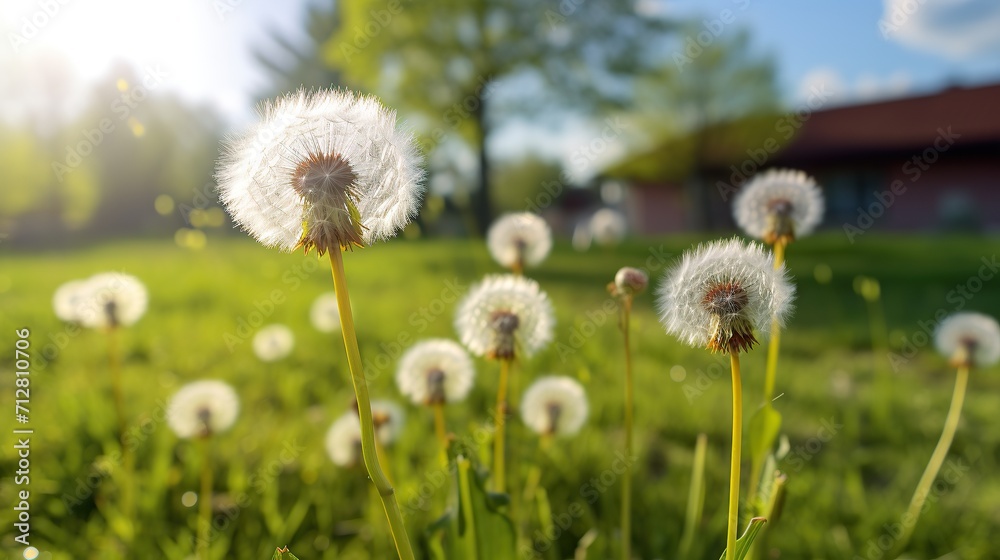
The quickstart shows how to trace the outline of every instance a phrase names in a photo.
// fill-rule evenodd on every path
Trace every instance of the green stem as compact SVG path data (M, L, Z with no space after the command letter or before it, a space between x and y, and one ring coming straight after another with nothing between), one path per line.
M735 560L738 525L739 490L740 476L742 425L742 389L739 353L733 350L730 354L733 389L733 411L731 464L727 539L726 560Z
M702 433L697 436L692 469L692 473L685 519L685 526L679 552L679 558L688 558L696 535L698 525L702 516L704 504L704 475L707 453L707 435Z
M382 470L377 453L371 405L359 350L343 263L342 250L337 248L329 252L333 279L348 362L357 401L362 437L362 457L367 472L377 490L388 520L389 526L398 554L402 560L415 560L407 535L401 512L396 499L394 489Z
M494 450L494 470L493 474L494 492L505 493L505 429L507 410L507 388L509 376L509 360L500 359L500 375L495 415Z
M122 363L119 328L112 326L108 331L109 368L111 380L114 405L118 430L118 437L121 449L123 470L121 511L128 527L127 540L131 541L134 526L134 498L133 494L134 462L134 456L126 441L127 429L124 394L122 378Z
M631 296L626 296L623 301L622 316L622 328L624 337L625 359L625 455L631 462L633 455L633 408L634 404L632 365L630 345L630 315L632 300ZM631 499L632 475L631 468L626 468L622 480L621 525L622 539L622 560L631 560Z
M197 560L208 560L209 556L210 532L212 520L212 497L213 471L210 460L210 451L209 438L203 438L201 442L202 453L201 486L199 496L199 511L197 527Z
M912 534L926 499L937 476L945 460L957 430L968 382L969 372L968 366L959 366L954 391L950 407L941 436L920 480L902 522L903 532L897 542L896 548L897 554L889 557L894 559L905 547Z
M447 468L448 464L447 451L448 445L443 407L443 403L436 403L432 406L434 414L435 433L440 446L440 460L443 467Z
M764 404L767 405L772 401L774 393L776 374L777 362L780 345L780 325L776 317L772 320L765 375ZM781 268L784 263L785 247L785 242L779 240L773 245L774 261L774 269L777 270Z

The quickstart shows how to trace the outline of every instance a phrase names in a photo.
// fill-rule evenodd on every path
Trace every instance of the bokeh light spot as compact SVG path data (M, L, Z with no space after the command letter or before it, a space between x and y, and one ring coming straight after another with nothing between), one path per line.
M162 194L157 196L154 202L154 207L157 213L161 215L169 215L174 211L175 205L174 199L170 195Z
M181 503L186 507L192 507L198 502L198 497L196 493L191 491L188 491L183 494L181 498Z

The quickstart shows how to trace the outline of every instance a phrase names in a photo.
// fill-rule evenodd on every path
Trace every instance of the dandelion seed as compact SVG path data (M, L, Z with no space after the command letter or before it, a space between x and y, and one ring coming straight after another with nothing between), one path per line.
M502 266L520 272L523 268L536 266L544 260L551 249L552 243L551 230L542 217L529 212L504 214L492 224L488 232L487 239L488 248L494 260Z
M147 307L148 295L144 286L136 277L116 272L96 274L86 280L86 284L82 289L78 320L84 327L109 329L133 325L142 317Z
M411 347L401 358L396 375L396 381L401 393L410 399L414 404L429 406L464 400L471 388L475 372L472 361L462 346L450 340L442 339L433 339L420 342Z
M58 287L53 296L53 308L57 317L63 321L75 323L80 322L83 309L85 305L87 297L87 282L84 280L73 280L63 284Z
M325 441L327 453L334 464L343 467L350 467L359 464L362 458L361 440L362 436L360 424L358 417L355 413L347 413L338 418L331 426L327 433Z
M310 320L312 324L318 331L326 333L336 332L340 330L340 313L335 293L330 292L318 296L312 305L310 311Z
M602 208L592 215L589 225L591 236L594 242L600 246L608 247L618 245L625 238L627 231L627 222L625 216L619 211L609 208Z
M988 367L1000 360L1000 327L994 318L984 314L972 312L962 312L953 314L942 321L938 326L935 333L935 343L940 353L950 359L952 365L958 367Z
M554 324L553 309L548 297L533 280L511 275L491 275L473 287L460 303L456 315L455 324L462 342L473 354L494 359L509 360L518 355L531 356L551 341Z
M824 213L824 200L820 189L813 178L801 171L786 169L772 169L757 175L739 191L733 203L734 215L737 224L750 236L764 241L768 244L784 243L811 233L821 221Z
M524 393L521 406L522 419L529 428L542 435L553 435L568 436L577 433L583 425L588 415L588 405L584 389L578 382L571 378L563 376L544 376L535 381Z
M422 194L420 160L413 136L396 127L396 114L374 98L344 91L322 90L311 94L304 91L287 95L263 106L261 121L244 134L228 140L217 173L221 199L236 222L264 245L290 251L301 247L307 252L314 247L321 256L329 250L369 245L397 234L417 212Z
M745 244L736 238L701 245L693 251L686 252L681 261L668 272L660 288L658 301L661 322L668 332L691 346L708 348L717 352L745 352L756 344L755 331L767 333L773 317L781 325L790 313L795 289L788 279L784 266L775 269L769 252L757 243Z
M253 339L252 344L254 353L261 361L268 362L276 361L286 357L290 354L294 347L295 338L293 333L287 326L280 324L273 324L262 327L256 334Z
M167 409L167 423L179 438L185 439L209 437L227 430L235 423L239 410L239 399L231 386L221 381L213 380L201 380L184 385L169 401Z

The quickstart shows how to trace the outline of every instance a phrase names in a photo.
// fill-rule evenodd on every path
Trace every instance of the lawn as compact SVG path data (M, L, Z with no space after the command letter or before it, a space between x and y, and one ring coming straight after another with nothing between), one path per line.
M324 449L325 431L353 402L340 335L320 334L309 324L309 306L332 286L326 261L268 250L240 236L211 237L205 249L194 252L160 240L123 241L69 251L5 252L0 267L0 295L4 418L13 417L13 329L29 328L34 358L31 391L31 543L52 559L120 558L122 540L133 540L131 558L189 558L196 507L185 506L184 493L197 490L201 454L196 443L177 439L163 421L165 401L185 382L212 377L232 383L241 397L240 419L214 446L217 533L212 542L214 558L268 559L276 546L287 546L301 559L393 558L382 513L362 471L333 466ZM796 311L782 339L777 406L791 450L781 466L790 476L782 517L771 526L769 544L782 558L875 559L892 536L938 436L948 407L954 374L925 335L943 314L966 308L1000 316L1000 293L990 267L999 246L996 238L864 235L854 246L834 232L793 243L787 258L798 289ZM645 267L656 285L673 259L704 236L631 241L617 248L578 253L562 242L539 268L527 271L553 299L558 319L554 344L517 367L518 388L547 372L576 377L588 390L591 415L582 433L542 453L528 433L514 434L515 482L534 464L541 465L555 524L555 546L538 557L567 559L588 529L598 532L587 558L615 558L622 445L622 346L615 305L604 288L621 265ZM693 557L717 560L725 541L731 392L726 361L665 336L655 313L655 294L638 297L633 319L636 376L635 553L643 559L675 558L683 526L696 435L706 432L709 444L705 511ZM410 343L428 337L454 337L453 315L458 299L482 275L499 271L481 242L460 240L398 240L344 256L362 352L373 397L402 400L392 381L397 358ZM958 435L910 546L911 558L993 558L1000 521L1000 422L1000 378L997 368L974 372ZM138 525L122 520L116 493L121 474L107 371L107 336L64 326L52 313L51 296L60 283L111 269L141 278L149 290L149 308L142 320L121 334L130 434L138 447ZM437 464L430 413L406 404L409 417L402 439L388 451L390 469L412 537L416 540L445 507L450 486ZM478 378L470 400L447 410L450 429L461 437L487 422L497 383L496 364L477 360ZM249 340L261 324L286 323L297 337L291 356L266 364L254 357ZM759 346L744 359L747 418L760 402L766 349ZM10 434L0 449L0 503L16 503L9 476L18 466ZM15 551L14 511L0 511L0 546ZM878 279L881 298L867 303L855 290L859 275ZM872 324L877 343L891 348L872 352Z

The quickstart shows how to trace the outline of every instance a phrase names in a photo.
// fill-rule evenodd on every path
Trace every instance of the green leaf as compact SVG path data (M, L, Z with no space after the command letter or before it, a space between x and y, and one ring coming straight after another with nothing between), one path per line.
M736 541L735 560L743 560L749 552L753 543L763 528L767 520L762 517L756 517L751 519L747 528L742 536ZM726 560L728 549L726 549L719 560Z
M776 411L770 403L758 409L749 422L749 445L752 463L761 464L766 456L770 453L780 431L782 420L781 414Z

